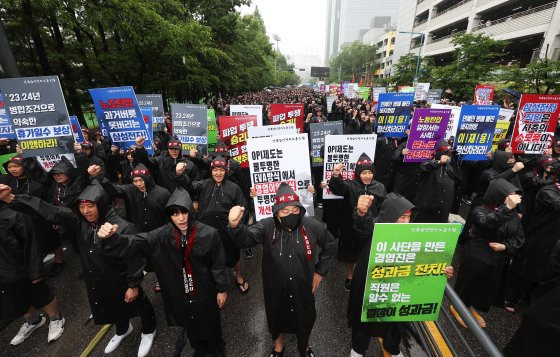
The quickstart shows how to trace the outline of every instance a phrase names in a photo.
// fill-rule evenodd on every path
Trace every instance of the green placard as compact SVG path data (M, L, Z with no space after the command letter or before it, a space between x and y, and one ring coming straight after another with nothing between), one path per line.
M216 144L217 140L217 130L215 114L214 109L207 109L208 125L208 145L214 146Z
M437 320L447 278L443 273L443 269L451 264L458 237L461 231L461 224L447 223L376 223L374 229L363 301L361 322L431 321Z
M0 173L3 174L7 174L7 173L4 168L4 163L11 159L13 157L17 155L17 153L9 153L11 154L0 155Z
M367 100L369 97L370 91L370 87L358 87L358 97L362 98L363 100Z

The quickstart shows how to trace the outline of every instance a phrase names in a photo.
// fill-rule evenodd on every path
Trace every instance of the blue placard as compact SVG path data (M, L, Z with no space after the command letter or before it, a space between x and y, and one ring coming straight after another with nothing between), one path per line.
M16 137L14 130L8 115L6 113L6 109L3 94L0 93L0 138L15 139Z
M77 117L75 116L69 116L72 129L74 135L74 139L75 139L77 143L82 143L86 140L85 139L81 130L81 126L80 125Z
M109 136L113 144L124 150L135 144L136 137L144 137L145 141L144 146L149 154L153 153L151 137L148 132L133 89L130 85L121 87L103 88L88 89L93 100L97 118L104 137Z
M457 132L454 142L454 148L462 160L471 161L488 160L486 155L491 149L492 142L500 110L499 106L481 105L465 105L461 107Z
M145 124L149 135L153 143L153 108L148 106L148 107L141 106L140 108L143 118Z
M377 118L376 122L377 126L377 133L382 136L389 137L406 137L406 131L409 127L414 99L414 93L380 93L377 110Z

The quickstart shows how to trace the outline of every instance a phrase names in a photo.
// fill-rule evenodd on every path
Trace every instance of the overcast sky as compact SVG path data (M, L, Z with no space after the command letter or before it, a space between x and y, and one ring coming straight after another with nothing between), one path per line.
M266 26L268 36L272 39L272 34L276 34L282 39L279 43L279 48L282 53L291 57L291 60L297 65L312 65L323 66L323 61L324 53L327 4L327 0L252 0L252 5L249 7L243 6L240 10L242 14L252 13L257 5ZM296 63L302 61L301 56L317 56L319 59L319 63Z

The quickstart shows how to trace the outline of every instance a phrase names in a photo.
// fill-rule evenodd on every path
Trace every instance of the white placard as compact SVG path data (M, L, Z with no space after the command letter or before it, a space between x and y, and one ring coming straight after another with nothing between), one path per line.
M38 156L36 157L38 161L46 172L49 172L62 158L62 156L64 156L71 162L75 169L77 167L74 154L73 153L69 153L67 154L50 155L44 156Z
M328 183L332 175L332 171L335 165L339 163L344 163L345 167L342 173L342 178L351 180L354 179L355 165L362 153L366 153L374 162L377 138L377 134L361 134L359 135L325 135L324 163L323 182ZM323 199L342 199L343 197L332 194L327 185L323 192Z
M296 124L290 123L286 124L250 127L248 129L248 137L251 138L266 137L288 135L296 135L297 131Z
M255 115L257 118L257 126L263 126L263 120L262 105L230 105L230 116L246 116Z
M457 132L458 125L461 109L461 107L434 103L431 106L431 108L438 109L447 109L451 110L451 114L449 120L445 136L445 140L449 140L453 136L454 138Z

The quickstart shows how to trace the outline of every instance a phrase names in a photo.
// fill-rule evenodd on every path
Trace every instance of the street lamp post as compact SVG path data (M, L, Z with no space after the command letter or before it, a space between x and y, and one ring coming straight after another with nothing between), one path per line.
M276 46L275 63L275 79L276 81L277 73L277 57L279 52L278 43L282 39L276 34L271 35L276 42Z
M411 34L411 36L416 34L421 36L420 43L419 52L418 54L416 68L414 81L417 83L418 82L418 78L420 63L421 53L424 42L425 34L421 32L413 32L399 31L399 33L404 33Z

